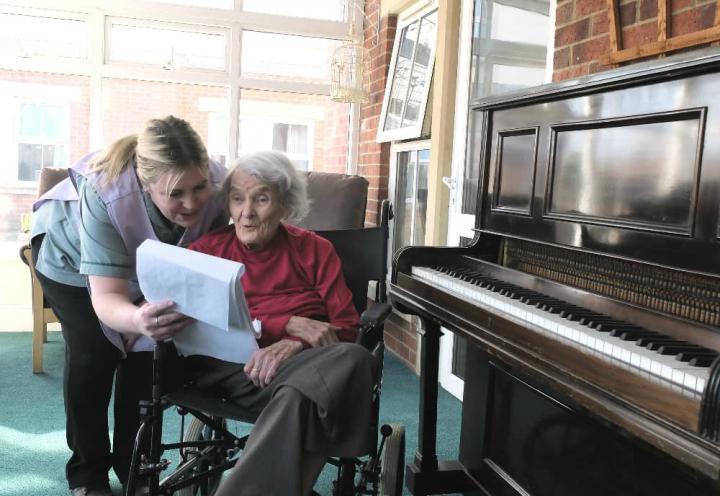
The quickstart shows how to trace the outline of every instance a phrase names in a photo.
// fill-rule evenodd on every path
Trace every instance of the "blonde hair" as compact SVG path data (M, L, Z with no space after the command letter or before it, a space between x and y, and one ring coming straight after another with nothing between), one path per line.
M89 172L101 172L105 174L104 180L108 183L115 179L134 161L136 165L136 173L142 185L146 186L156 181L158 177L170 171L178 176L190 168L198 168L207 178L209 169L209 161L207 151L200 137L187 121L170 115L161 119L150 119L142 132L126 136L117 140L100 153L89 165Z

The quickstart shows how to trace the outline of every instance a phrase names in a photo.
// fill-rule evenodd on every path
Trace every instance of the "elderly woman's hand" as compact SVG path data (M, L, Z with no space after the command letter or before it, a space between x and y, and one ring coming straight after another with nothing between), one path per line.
M300 338L312 347L318 347L333 344L339 341L336 333L341 329L328 323L298 316L292 316L289 320L285 328L288 335Z
M142 334L154 340L159 341L170 338L193 321L193 319L185 315L172 310L174 303L170 300L157 303L152 303L146 302L139 307L133 316L133 321L137 330Z
M303 348L302 343L293 340L283 339L267 347L256 350L244 367L244 371L246 374L257 387L264 387L270 383L274 377L279 367L284 361L300 352Z

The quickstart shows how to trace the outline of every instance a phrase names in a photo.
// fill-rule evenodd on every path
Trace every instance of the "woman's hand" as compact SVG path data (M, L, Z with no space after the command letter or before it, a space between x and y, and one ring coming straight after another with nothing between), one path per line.
M284 361L302 351L303 347L302 343L297 341L287 339L283 339L267 347L256 350L245 365L244 370L245 373L257 387L264 387L270 383L274 377L279 367Z
M138 332L156 341L160 341L170 338L185 327L194 320L182 314L172 310L174 303L170 300L157 303L153 303L145 302L137 309L132 317L133 322Z
M325 346L336 343L339 341L336 333L342 329L328 323L298 316L292 316L289 320L285 328L288 335L300 338L312 347L316 347Z

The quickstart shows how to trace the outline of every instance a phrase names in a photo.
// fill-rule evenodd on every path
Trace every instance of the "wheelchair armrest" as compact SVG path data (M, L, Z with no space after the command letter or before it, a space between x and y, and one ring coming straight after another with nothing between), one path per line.
M380 334L382 331L382 325L392 311L391 305L387 303L375 303L364 312L360 318L360 327L358 335L357 342L369 349L373 348L381 338Z
M374 326L381 324L385 321L391 312L392 308L390 304L386 303L376 303L364 311L360 318L360 323L361 327Z

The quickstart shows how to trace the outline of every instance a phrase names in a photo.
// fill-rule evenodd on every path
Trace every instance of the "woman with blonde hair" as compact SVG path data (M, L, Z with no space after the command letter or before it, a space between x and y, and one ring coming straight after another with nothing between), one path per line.
M228 223L217 194L226 169L210 160L200 137L185 120L169 116L150 120L140 133L120 138L102 152L86 155L69 169L70 176L38 200L34 206L32 245L38 275L46 299L59 318L66 345L66 359L63 384L67 423L67 443L73 453L66 467L66 476L72 496L110 496L108 473L111 466L122 483L126 482L134 437L139 424L138 400L150 398L151 362L154 341L170 337L189 323L186 317L174 311L172 302L145 303L139 288L135 271L135 250L147 238L185 247L213 227ZM115 380L113 444L110 449L107 409Z

